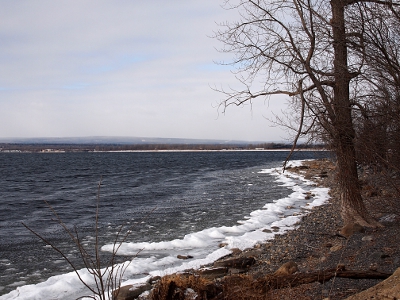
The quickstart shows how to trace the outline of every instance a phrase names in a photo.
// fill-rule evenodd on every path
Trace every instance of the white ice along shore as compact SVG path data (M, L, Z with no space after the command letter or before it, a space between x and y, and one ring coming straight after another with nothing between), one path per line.
M253 212L244 220L238 221L238 225L229 227L225 226L209 228L201 231L188 234L182 239L177 239L170 241L134 243L123 243L118 254L133 257L141 250L141 255L147 253L147 257L137 257L130 263L125 272L123 285L136 284L145 281L154 276L161 276L193 268L197 269L201 266L212 262L230 253L232 248L238 248L242 250L252 247L256 244L273 239L276 234L281 234L296 227L302 216L308 213L312 207L322 205L329 199L328 188L317 187L314 182L307 180L301 175L288 172L282 173L282 168L263 169L259 173L269 174L276 177L276 182L292 190L291 194L287 197L276 200ZM79 280L74 271L70 273L54 276L43 282L33 285L24 285L5 295L0 296L0 300L9 300L14 299L19 300L74 299L84 295L88 295L88 291ZM82 278L89 284L93 283L92 277L85 268L80 271ZM191 260L182 260L177 258L177 254L193 256ZM103 245L102 251L112 251L113 245ZM301 166L302 161L291 161L290 166ZM306 199L306 193L313 195L311 199ZM223 248L218 247L222 243L227 244ZM269 229L273 232L268 232L264 229Z

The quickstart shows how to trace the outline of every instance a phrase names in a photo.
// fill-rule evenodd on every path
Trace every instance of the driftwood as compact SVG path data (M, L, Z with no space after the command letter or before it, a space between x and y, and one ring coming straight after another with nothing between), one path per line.
M202 275L198 276L173 275L164 277L154 288L149 298L155 300L181 300L185 299L184 291L188 288L193 289L197 294L199 300L211 299L215 300L238 299L264 299L265 294L271 290L292 287L315 282L325 282L335 277L358 279L386 279L392 275L375 271L363 271L345 270L343 265L338 268L323 270L307 273L297 273L293 274L281 272L269 274L264 277L256 279L249 275L235 275L225 276L220 282L212 282L207 280ZM290 271L294 271L292 263L283 265Z
M291 288L310 283L317 282L323 283L328 281L333 278L338 277L356 279L385 279L391 276L391 274L374 271L365 271L345 270L343 266L342 268L329 269L306 273L285 274L280 273L274 274L269 274L261 278L255 279L250 276L241 275L224 277L223 282L223 292L214 298L212 299L234 299L239 295L248 295L250 299L261 299L259 297L272 290L284 288Z
M279 289L280 288L293 287L314 282L318 282L322 283L328 281L333 278L337 277L355 279L385 279L392 275L391 274L374 271L362 271L346 270L328 269L315 272L307 273L300 273L281 276L273 275L267 275L266 277L256 280L255 284L263 290Z
M232 268L245 269L255 264L256 261L254 257L233 257L235 258L231 258L219 261L214 262L214 267L223 267Z

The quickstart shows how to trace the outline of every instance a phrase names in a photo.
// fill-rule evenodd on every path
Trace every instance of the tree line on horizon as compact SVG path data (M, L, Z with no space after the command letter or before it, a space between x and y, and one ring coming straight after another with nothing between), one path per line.
M27 152L55 152L59 151L68 152L84 152L107 151L154 151L193 150L199 151L216 150L276 150L289 149L293 146L288 143L272 143L250 144L170 144L34 144L6 143L4 144L0 144L0 152L8 152L12 151ZM307 150L322 150L327 148L324 144L298 144L296 149Z

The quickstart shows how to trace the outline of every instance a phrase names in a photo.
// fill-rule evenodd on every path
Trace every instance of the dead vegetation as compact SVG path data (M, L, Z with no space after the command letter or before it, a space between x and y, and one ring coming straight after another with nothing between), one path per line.
M323 283L335 278L370 279L387 279L391 274L368 270L362 271L350 270L346 270L344 266L339 265L337 268L305 273L298 273L296 264L292 262L285 264L273 274L268 274L261 278L255 278L251 275L243 274L227 276L217 281L212 282L200 276L189 274L176 274L163 277L150 294L150 300L205 300L209 299L218 300L253 300L282 299L274 297L282 297L284 293L286 298L291 291L295 297L295 288L304 285L312 284L316 282ZM301 295L297 295L296 299L305 299ZM276 290L283 290L277 294Z
M155 287L150 294L149 298L152 300L165 300L169 299L180 300L189 299L204 300L211 299L220 292L220 288L211 281L206 279L202 277L191 274L174 274L172 275L164 276L158 283Z

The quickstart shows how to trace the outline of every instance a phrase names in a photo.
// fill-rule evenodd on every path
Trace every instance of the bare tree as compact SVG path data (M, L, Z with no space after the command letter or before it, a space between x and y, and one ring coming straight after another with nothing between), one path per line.
M380 226L369 214L362 200L357 170L354 117L355 112L360 106L357 97L361 88L356 79L362 75L366 64L365 57L354 50L351 41L361 44L364 33L356 30L364 30L368 27L352 28L349 20L358 20L362 23L366 15L361 13L359 8L361 4L374 4L385 10L392 10L399 5L400 1L360 0L288 0L284 1L272 0L239 0L234 4L228 0L224 2L227 9L237 9L240 13L241 19L234 23L222 23L220 31L214 36L224 43L224 48L220 51L235 54L235 59L232 63L236 68L236 78L244 85L242 90L218 90L226 95L221 104L224 110L231 105L241 105L260 97L270 97L277 94L286 95L299 104L299 125L296 139L300 136L311 132L316 128L322 130L321 134L327 138L336 154L338 169L338 177L341 193L341 213L345 225L358 224L371 227Z
M361 33L357 39L350 41L353 49L365 62L362 74L356 79L363 87L356 99L360 107L356 124L358 133L357 145L360 150L358 155L362 162L377 164L385 168L394 168L400 171L400 155L399 151L400 129L400 12L398 7L394 6L384 7L374 3L361 3L356 7L364 22L357 22L357 20L350 20L353 28L357 28L357 32Z

